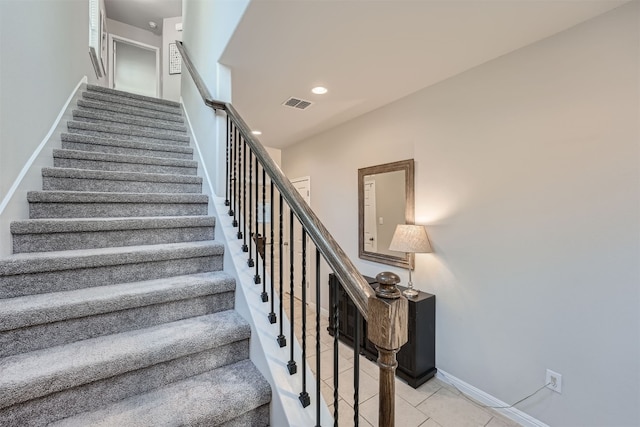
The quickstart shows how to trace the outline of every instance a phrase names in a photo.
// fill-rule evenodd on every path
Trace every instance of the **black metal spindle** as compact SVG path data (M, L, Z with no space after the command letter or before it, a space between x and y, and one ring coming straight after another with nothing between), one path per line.
M232 194L233 220L232 224L234 228L238 226L237 216L238 214L237 204L238 206L238 192L237 194L238 186L238 161L239 157L238 148L238 128L234 126L233 141L233 189Z
M271 310L269 314L269 320L271 324L276 323L277 318L274 309L274 253L275 249L274 244L274 225L273 221L274 215L274 182L270 180L270 243L271 241L270 250L270 282L271 304Z
M253 238L253 221L252 223L253 203L253 156L254 158L253 152L251 152L249 158L249 214L248 222L249 226L249 238ZM247 263L249 267L254 267L254 261L252 257L252 249L253 245L249 244L249 248L248 259ZM257 176L257 170L256 173Z
M339 328L339 293L337 288L333 294L333 322L334 342L333 361L334 403L334 426L338 427L338 402L339 398L338 387L338 350Z
M283 332L283 321L282 323L283 315L284 298L283 289L283 215L284 217L283 208L283 198L282 194L279 194L279 264L279 315L281 320L280 323L280 332L277 338L277 341L280 347L286 346L286 339Z
M289 253L290 275L290 322L291 326L290 329L290 340L292 344L290 347L290 359L287 365L290 375L297 373L297 366L294 357L294 351L295 329L294 325L295 321L294 298L294 224L293 226L294 218L293 211L290 209L289 230Z
M302 275L301 279L302 309L302 390L299 396L299 400L304 408L310 405L310 397L306 389L306 308L307 304L306 293L306 231L303 227L302 232Z
M241 223L243 222L242 213L242 187L240 182L242 174L242 170L243 166L245 166L244 162L243 139L240 133L237 134L238 144L238 159L237 161L239 169L237 179L237 219L236 223L238 228L237 235L236 235L238 239L243 239L243 234L241 228Z
M360 350L360 333L362 326L362 318L360 312L356 307L355 312L355 323L354 346L354 394L354 427L358 427L359 423L359 375L360 371L359 367L360 357L359 358Z
M321 347L320 340L320 252L316 247L316 254L315 258L316 272L315 282L316 286L315 292L316 298L316 380L316 427L321 427L320 420L321 387L320 356Z
M242 170L242 185L243 211L242 215L243 237L243 241L242 252L248 252L247 237L247 217L246 182L246 171L247 163L246 165L247 149L247 144L243 137L243 155L242 159L243 163Z
M262 170L262 235L264 243L263 248L262 271L263 283L263 290L261 294L261 298L262 302L268 302L268 294L266 291L266 263L267 249L271 243L267 241L266 237L266 172L264 168Z
M258 170L259 172L259 165L257 157L255 158L256 178L255 207L255 225L254 238L256 245L255 263L255 267L254 284L261 284L261 279L259 273L260 254L259 249L260 236L259 233L259 177Z
M235 165L234 160L234 142L233 138L235 126L232 122L231 127L228 131L229 145L230 154L229 157L229 205L228 216L234 216L233 203L233 196L234 174L234 169Z
M229 206L230 204L229 196L230 176L229 166L230 158L229 154L230 146L231 124L231 120L229 116L227 116L227 137L226 150L226 154L225 169L226 167L225 176L225 206Z

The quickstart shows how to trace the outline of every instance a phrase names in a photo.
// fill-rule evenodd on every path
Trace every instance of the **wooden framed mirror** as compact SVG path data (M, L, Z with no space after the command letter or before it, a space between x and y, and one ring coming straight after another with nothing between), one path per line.
M414 159L395 162L358 169L358 204L359 226L359 257L363 259L401 267L408 268L413 265L413 254L407 254L388 250L395 229L397 224L414 224Z

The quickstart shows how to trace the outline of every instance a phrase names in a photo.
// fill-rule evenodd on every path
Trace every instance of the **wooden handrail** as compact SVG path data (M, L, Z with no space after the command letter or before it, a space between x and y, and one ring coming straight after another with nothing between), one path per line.
M252 136L250 129L231 104L218 101L213 99L191 60L187 50L181 41L176 41L182 60L193 79L196 86L205 104L215 110L224 111L232 119L242 136L298 219L317 248L323 256L364 318L368 320L368 306L370 298L377 298L374 291L321 222L278 166L272 159L262 144Z

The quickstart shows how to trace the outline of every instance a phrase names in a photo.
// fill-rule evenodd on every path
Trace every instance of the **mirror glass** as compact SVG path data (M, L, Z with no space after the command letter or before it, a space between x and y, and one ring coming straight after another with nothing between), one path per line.
M359 221L359 258L408 268L411 264L412 256L404 253L391 251L388 249L397 224L412 224L414 220L414 161L413 159L358 169Z

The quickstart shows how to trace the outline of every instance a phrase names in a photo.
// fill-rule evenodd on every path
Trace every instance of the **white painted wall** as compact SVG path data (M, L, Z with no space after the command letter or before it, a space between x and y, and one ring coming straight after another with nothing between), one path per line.
M9 192L27 162L47 134L71 93L83 76L88 76L90 83L98 83L88 55L89 21L88 1L79 0L57 1L38 0L28 1L0 1L0 94L0 202L4 207L0 213L0 255L10 254L10 243L9 224L11 220L28 217L26 190L42 189L40 166L52 164L50 146L34 161L37 166L28 171L12 198Z
M169 44L173 43L177 40L182 40L182 31L177 31L175 27L177 23L182 23L182 17L165 18L163 22L162 49L162 90L163 98L174 101L180 101L180 96L181 74L169 74ZM185 68L183 72L188 72Z
M231 1L217 0L183 0L183 41L195 65L213 97L221 101L231 101L230 73L227 68L218 64L219 59L248 4L248 0ZM226 119L221 116L215 121L211 120L213 113L211 109L205 106L190 76L186 71L182 73L181 93L185 108L189 115L195 136L201 143L201 148L217 194L224 194L224 171L216 169L216 164L223 164L224 148Z
M283 170L291 177L310 175L313 183L312 207L364 274L374 275L383 270L397 271L406 283L407 271L357 259L357 168L409 158L416 160L416 222L426 224L436 253L416 255L415 287L437 295L437 366L505 402L515 402L543 385L547 367L563 374L563 394L545 390L517 408L552 426L640 426L640 256L639 91L639 4L635 2L414 94L282 151Z

